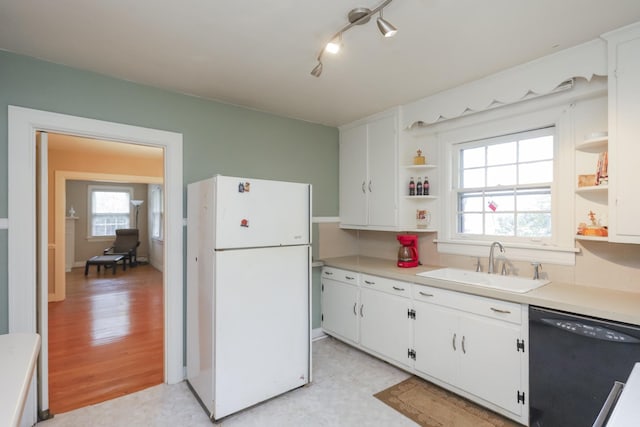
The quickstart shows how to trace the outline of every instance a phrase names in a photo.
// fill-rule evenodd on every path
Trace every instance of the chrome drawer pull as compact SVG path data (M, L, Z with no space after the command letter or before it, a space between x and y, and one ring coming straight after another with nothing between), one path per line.
M344 277L348 280L352 280L355 278L351 276L346 276Z
M510 314L511 312L508 310L499 309L492 307L490 309L495 312L498 313L506 314Z
M403 291L406 289L402 288L401 288L394 286L393 285L393 289L397 291Z
M373 285L376 283L371 281L366 280L364 281L366 284Z
M455 352L457 350L456 345L456 334L454 333L452 343L452 345Z
M426 297L431 297L435 296L433 294L425 293L426 292L419 291L419 294Z
M333 275L333 272L329 271L325 271L325 275Z

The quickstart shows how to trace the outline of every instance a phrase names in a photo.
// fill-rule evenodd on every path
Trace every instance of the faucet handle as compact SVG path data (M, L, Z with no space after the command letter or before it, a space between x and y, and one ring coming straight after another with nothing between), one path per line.
M540 262L531 262L532 267L533 265L534 271L533 278L534 280L538 280L539 278L539 273L541 269L542 265Z

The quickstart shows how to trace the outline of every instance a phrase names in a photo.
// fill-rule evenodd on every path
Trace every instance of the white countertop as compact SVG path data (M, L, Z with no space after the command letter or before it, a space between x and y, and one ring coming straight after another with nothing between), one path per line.
M324 264L328 266L380 276L402 281L448 289L508 301L539 306L589 316L632 324L640 326L640 293L618 291L609 289L583 286L567 283L552 282L541 287L525 293L517 293L426 278L415 274L443 267L435 266L422 266L414 268L399 268L393 260L359 256L347 256L343 257L323 259Z
M606 425L608 427L637 427L640 422L640 363L636 363L625 385L621 395Z
M25 401L31 381L40 348L40 338L39 334L20 333L0 335L0 425L13 427L20 424Z

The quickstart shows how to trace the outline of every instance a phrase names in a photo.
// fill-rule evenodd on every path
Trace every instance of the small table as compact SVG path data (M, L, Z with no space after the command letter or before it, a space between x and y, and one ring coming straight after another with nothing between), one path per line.
M86 261L85 268L85 277L88 273L89 265L97 265L97 271L100 272L100 268L103 264L106 267L113 267L113 274L115 275L116 271L117 263L121 261L125 258L123 255L104 255L100 256L95 256ZM123 271L126 271L126 260L123 263Z

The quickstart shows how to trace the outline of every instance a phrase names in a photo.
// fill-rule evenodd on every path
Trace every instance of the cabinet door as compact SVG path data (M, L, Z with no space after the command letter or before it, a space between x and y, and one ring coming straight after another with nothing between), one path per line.
M382 118L368 124L368 175L367 190L369 194L368 209L370 226L397 226L397 154L396 120L394 115Z
M322 328L328 333L350 341L354 343L358 342L358 319L357 314L358 294L358 290L357 286L344 283L329 279L322 278Z
M458 379L459 387L473 394L519 415L523 412L523 405L517 402L517 392L521 390L521 372L524 352L517 352L517 341L520 337L520 325L503 322L470 314L460 313L460 332L461 336L460 349L460 374Z
M638 221L638 211L640 211L640 200L638 196L637 184L634 178L640 156L640 144L638 140L640 133L640 65L640 37L615 44L614 52L616 58L614 74L610 74L610 131L612 138L609 145L610 196L609 205L611 211L610 216L609 240L617 242L640 243L640 221Z
M456 311L447 308L432 304L414 301L416 316L414 324L414 348L416 352L415 369L450 384L456 385L456 378L458 367L458 354L461 349L461 335L457 332L458 320L458 315Z
M339 166L339 187L340 191L339 198L340 220L342 224L355 225L367 225L367 168L366 164L367 154L367 125L361 125L342 131L340 137Z
M409 299L369 289L361 289L359 314L361 315L360 332L360 342L363 347L410 367L412 360L408 358L408 351L411 347L412 327L408 314L411 307L411 300Z

